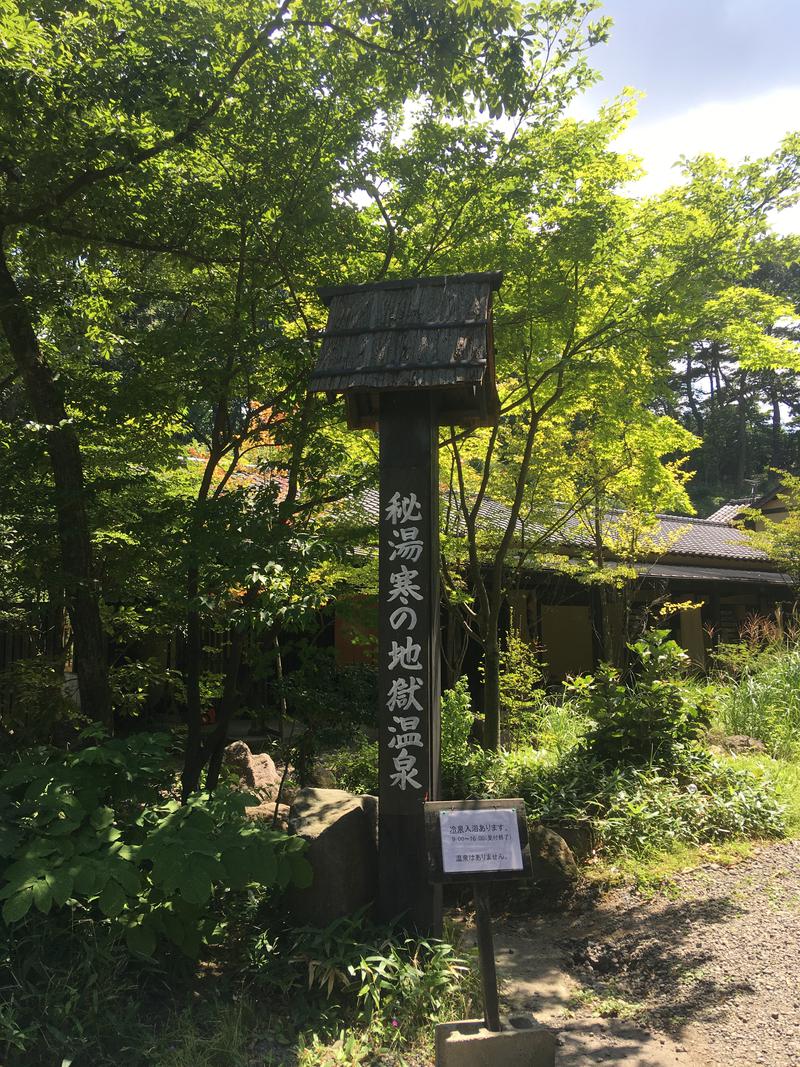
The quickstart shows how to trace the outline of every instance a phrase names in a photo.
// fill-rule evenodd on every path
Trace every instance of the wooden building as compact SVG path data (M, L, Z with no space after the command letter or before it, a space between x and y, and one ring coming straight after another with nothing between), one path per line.
M651 550L635 563L636 577L627 581L628 611L643 612L666 601L689 605L670 615L656 618L658 626L669 629L700 670L708 665L708 652L719 642L737 642L750 617L784 615L794 608L795 594L791 580L763 553L750 544L745 533L733 524L746 507L762 505L771 520L780 519L779 500L773 492L759 501L733 501L706 520L668 514L656 515ZM618 595L610 607L608 620L603 620L597 588L555 566L526 570L514 592L507 599L504 626L540 647L552 682L592 669L602 657L604 625L608 625L616 648L624 642L622 595ZM371 607L367 600L337 614L335 641L338 661L343 664L370 660ZM591 539L576 519L566 525L558 548L566 560L577 560L588 552ZM504 508L489 501L482 513L484 522L502 521ZM377 494L366 493L361 504L367 512L377 511ZM606 564L610 570L620 565L612 557ZM613 512L605 516L610 523L616 518Z

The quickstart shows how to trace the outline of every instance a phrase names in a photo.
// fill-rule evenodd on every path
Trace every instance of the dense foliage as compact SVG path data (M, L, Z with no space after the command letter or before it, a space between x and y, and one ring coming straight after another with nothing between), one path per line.
M132 958L120 936L86 913L49 915L46 926L26 923L0 931L0 1057L10 1067L64 1061L108 1067L122 1063L131 1067L249 1067L258 1056L296 1057L299 1063L327 1062L325 1048L337 1041L359 1052L358 1064L381 1053L398 1055L400 1063L405 1049L416 1044L433 1021L475 1014L478 981L473 952L436 939L412 939L400 931L370 923L362 914L341 920L326 929L293 928L282 913L252 899L229 913L224 950L214 956L215 977L194 984L185 958L158 951L154 959Z
M711 718L711 710L700 691L684 677L690 658L665 631L654 630L629 648L635 659L627 680L620 670L607 664L601 665L596 675L584 675L571 682L575 710L592 722L585 740L587 751L602 763L635 764L648 763L671 766L679 762L685 752L704 738Z
M37 750L19 758L0 778L0 804L3 814L2 918L7 925L21 921L33 910L44 915L61 908L105 917L111 926L121 928L130 950L150 956L163 938L192 956L215 934L226 894L256 886L266 889L308 884L312 871L302 855L305 843L245 818L246 794L220 789L212 796L196 795L183 805L173 796L170 772L172 744L167 736L140 734L129 739L100 741L71 752Z
M523 797L530 818L555 828L585 826L598 851L609 858L624 852L638 855L680 844L693 844L751 836L780 836L786 827L782 803L769 774L738 767L708 751L708 729L716 706L708 689L687 677L685 653L661 631L652 632L631 649L639 664L623 682L619 670L603 664L596 675L575 678L561 701L543 697L535 681L526 703L516 674L513 691L528 711L525 721L529 736L497 752L486 752L471 739L474 718L465 678L442 697L442 786L445 797ZM340 784L355 791L372 791L377 783L377 744L365 741L355 749L332 754L330 761ZM746 699L746 681L741 682L728 699ZM783 670L790 672L794 654L790 653ZM786 730L794 720L790 711L784 719Z
M398 931L375 925L360 914L336 921L324 930L313 928L274 930L254 942L250 964L260 986L274 995L291 996L306 992L306 1008L336 1033L343 1023L369 1025L372 1034L387 1046L401 1046L423 1025L452 1018L454 1012L471 1009L478 995L474 960L443 940L410 938Z
M215 784L228 723L236 710L244 670L263 670L253 632L269 647L284 630L313 623L314 611L336 591L330 574L340 548L318 529L333 504L357 493L375 474L370 442L344 438L340 411L307 389L325 313L315 289L322 281L378 279L395 270L417 273L438 269L444 248L458 247L462 237L454 204L433 225L439 178L461 179L460 165L500 164L511 139L484 116L550 129L569 98L592 78L584 54L607 33L607 19L592 20L593 2L386 4L372 9L333 3L226 3L72 5L25 1L2 7L3 138L0 169L0 444L13 472L0 491L0 522L13 567L2 566L3 596L33 628L36 604L48 603L70 617L84 711L107 724L119 706L109 681L105 643L110 634L122 662L180 631L184 705L188 724L182 792ZM224 649L218 672L225 677L213 732L202 735L202 671L209 630ZM411 126L415 152L397 152L406 122ZM476 201L482 188L477 172L470 181ZM422 152L425 166L408 165Z
M221 781L222 755L233 716L245 712L266 732L280 720L284 762L304 782L323 753L345 789L377 790L374 671L332 663L330 603L374 593L373 527L355 503L376 478L375 439L346 431L342 405L309 389L326 313L319 284L501 269L506 277L494 309L500 415L496 427L441 432L442 471L451 491L443 516L442 570L455 680L470 637L482 650L486 700L477 717L463 678L443 697L442 783L449 796L523 796L532 817L554 826L589 822L604 854L643 853L659 844L781 833L784 816L769 777L708 753L709 693L682 676L679 650L659 633L634 641L623 611L629 662L574 681L568 694L546 694L538 652L516 638L501 642L501 617L526 567L545 565L593 584L603 610L612 584L629 589L633 562L652 547L652 511L704 505L798 459L798 242L771 234L769 216L800 195L800 139L791 134L771 155L736 166L705 156L682 162L683 182L657 196L635 197L638 163L614 146L636 110L629 91L585 121L567 117L567 105L595 78L588 57L610 28L594 0L389 0L377 5L321 0L69 0L9 0L0 6L0 628L15 651L0 680L0 902L0 1059L11 1064L63 1062L175 1064L169 1027L186 1025L190 1062L246 1063L249 1040L238 1016L216 1045L205 1038L217 1011L170 1000L198 956L247 973L247 997L267 994L308 1056L345 1023L372 1047L401 1047L423 1024L469 1007L475 986L468 960L446 943L412 941L356 917L326 931L295 930L272 902L310 877L301 841L246 817L249 798ZM764 649L721 680L717 724L759 737L776 756L798 752L797 649ZM766 545L794 573L800 573L794 520ZM566 561L558 538L569 523L584 535L585 555ZM136 731L164 717L181 725L172 737ZM506 526L477 522L488 499ZM159 1017L152 1024L129 1007L138 998Z
M720 669L715 679L717 726L726 734L743 736L761 742L773 757L795 761L800 751L800 648L796 643L779 640L755 649L746 645L730 648L719 657Z

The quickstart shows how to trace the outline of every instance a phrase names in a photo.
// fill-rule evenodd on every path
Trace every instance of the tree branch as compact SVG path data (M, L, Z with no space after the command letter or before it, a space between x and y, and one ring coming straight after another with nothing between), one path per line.
M159 139L153 144L132 153L127 159L102 167L92 167L78 174L58 190L39 203L25 211L8 216L7 222L29 223L58 209L83 190L100 181L122 175L137 166L188 142L215 118L244 67L275 32L282 27L293 0L283 0L275 16L257 35L248 47L243 50L220 81L215 95L211 102L200 114L188 119L182 129Z
M94 233L73 227L51 223L43 220L36 220L31 224L33 228L63 238L101 247L118 248L152 254L168 254L207 266L218 265L229 266L238 264L238 257L218 257L196 253L180 245L142 240L128 237Z

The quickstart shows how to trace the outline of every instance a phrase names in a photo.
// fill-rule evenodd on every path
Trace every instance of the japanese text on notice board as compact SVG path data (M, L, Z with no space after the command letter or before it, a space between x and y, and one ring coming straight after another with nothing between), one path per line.
M440 827L442 850L443 870L447 873L461 873L523 870L523 864L517 815L513 809L486 809L473 811L457 810L440 811Z

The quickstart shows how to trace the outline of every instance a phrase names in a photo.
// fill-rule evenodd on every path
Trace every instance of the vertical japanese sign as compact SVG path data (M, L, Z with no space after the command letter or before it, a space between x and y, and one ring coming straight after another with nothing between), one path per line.
M419 776L418 757L424 761L428 759L427 745L420 728L426 696L424 691L422 651L426 636L422 631L417 608L425 601L426 596L419 581L419 566L423 553L431 551L431 544L425 545L421 502L412 490L406 496L396 489L385 506L381 521L390 526L387 548L390 563L397 563L389 572L389 588L387 600L390 627L401 639L393 638L388 653L388 671L392 680L388 690L382 694L393 724L388 726L388 747L395 750L390 760L395 764L390 786L401 791L423 788ZM417 566L414 570L401 561L408 559Z
M379 615L380 910L387 919L406 911L414 925L430 930L438 924L437 890L428 884L424 831L424 803L437 797L439 697L438 482L437 426L429 396L401 393L381 398L380 438Z

